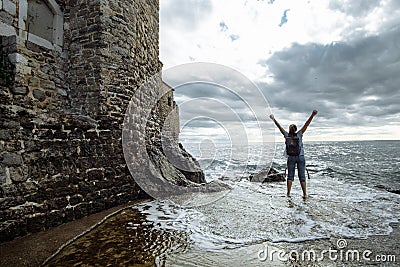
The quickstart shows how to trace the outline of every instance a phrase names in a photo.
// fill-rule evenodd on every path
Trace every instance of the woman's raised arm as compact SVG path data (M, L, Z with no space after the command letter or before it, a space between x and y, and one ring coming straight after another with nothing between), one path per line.
M279 129L282 134L284 135L285 131L281 126L276 120L277 119L275 119L273 114L272 114L269 116L271 119Z
M311 122L314 116L317 115L318 111L317 110L313 110L312 113L304 125L301 129L300 131L304 134Z

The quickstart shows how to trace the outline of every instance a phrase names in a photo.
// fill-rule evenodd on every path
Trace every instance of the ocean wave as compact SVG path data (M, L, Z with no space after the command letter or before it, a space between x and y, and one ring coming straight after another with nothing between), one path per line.
M286 197L286 183L263 184L253 183L241 178L247 172L259 167L258 162L246 161L232 163L228 158L214 160L205 171L207 175L217 179L222 177L233 189L223 198L204 206L189 209L185 209L155 202L149 204L159 208L148 208L145 213L149 220L160 223L159 227L178 229L185 232L190 236L191 244L186 255L198 252L211 251L210 257L221 263L220 255L226 254L230 249L248 248L267 241L277 243L281 242L294 243L333 237L348 238L367 238L372 235L388 235L392 230L390 223L400 221L400 196L386 191L392 188L400 188L398 164L388 160L384 149L377 146L374 150L375 159L351 155L354 148L362 154L362 149L368 149L365 144L340 143L319 144L307 146L307 166L312 178L306 182L309 198L304 201L301 197L302 193L297 178L293 185L291 198ZM272 166L283 172L286 167L286 159L277 156Z

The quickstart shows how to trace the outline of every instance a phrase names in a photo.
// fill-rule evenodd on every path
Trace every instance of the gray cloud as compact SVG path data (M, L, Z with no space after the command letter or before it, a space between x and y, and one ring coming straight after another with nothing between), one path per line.
M329 8L333 10L337 10L343 13L345 13L354 17L359 17L364 16L371 12L374 8L379 7L381 1L373 0L353 0L349 1L337 0L331 0L329 3Z
M161 10L160 17L161 23L167 27L182 27L188 30L192 30L196 28L207 16L211 14L212 10L212 4L210 0L170 0L167 5L164 3Z
M185 125L187 131L196 133L196 129L209 129L208 134L212 134L216 128L220 128L222 126L227 129L230 135L236 135L245 136L246 131L242 129L255 129L260 127L256 122L265 123L266 120L270 123L269 128L273 130L273 125L267 117L267 104L261 91L246 77L242 74L230 68L216 64L202 63L197 63L178 66L163 73L163 79L175 89L175 99L179 107L181 125ZM263 127L263 131L266 131L268 127ZM205 134L202 130L200 134Z
M176 100L179 106L180 106L181 120L184 121L197 117L209 118L223 123L236 121L237 122L247 122L256 121L257 119L252 108L252 103L249 103L239 95L236 94L229 89L215 85L200 83L196 83L180 87L175 89Z
M367 36L370 34L369 29L365 27L365 22L371 25L376 24L376 26L381 29L388 29L396 27L400 24L400 1L396 0L333 0L329 2L329 9L343 13L347 16L352 16L354 19L351 24L347 25L343 30L345 34L344 38L348 40L355 39ZM378 14L379 18L376 22L366 17L375 12L375 16Z
M287 49L276 53L268 60L260 62L261 65L267 67L273 75L275 80L272 84L260 84L266 96L272 105L287 112L308 112L316 107L321 111L320 115L338 124L363 125L377 123L384 125L390 117L400 118L400 109L398 104L400 100L400 27L395 27L379 35L367 37L347 43L342 42L325 45L318 44L294 45ZM349 117L344 118L346 112Z

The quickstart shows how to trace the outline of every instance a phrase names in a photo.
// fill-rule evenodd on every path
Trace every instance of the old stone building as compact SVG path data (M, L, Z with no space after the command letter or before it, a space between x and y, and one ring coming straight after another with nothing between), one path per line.
M159 144L163 127L167 125L169 135L176 141L179 131L179 119L172 89L162 82L160 73L162 68L158 49L159 5L158 0L141 0L137 1L115 0L0 0L0 42L1 46L0 115L0 242L61 224L146 195L132 177L124 158L122 142L122 133L125 111L131 98L135 108L129 133L135 142L143 143L159 157L163 157ZM132 156L135 165L129 168L134 175L143 175L140 171L136 173L135 164L142 165L148 160L140 154ZM191 164L196 166L194 172L198 183L205 180L195 160L190 159ZM151 88L138 93L138 88L151 77L155 82ZM151 116L146 116L145 110L152 109ZM146 122L144 128L141 123L135 123L135 119ZM182 150L186 158L191 157ZM191 175L184 173L189 180Z

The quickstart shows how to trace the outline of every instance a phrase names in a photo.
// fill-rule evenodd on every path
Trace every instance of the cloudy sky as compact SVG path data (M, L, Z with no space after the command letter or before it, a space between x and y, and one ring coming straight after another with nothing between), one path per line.
M211 80L215 85L198 83L194 86L183 86L175 92L177 102L182 105L181 114L187 137L196 133L223 135L225 128L237 129L238 124L266 123L272 128L266 114L272 112L285 129L292 123L302 125L314 108L319 112L306 134L306 140L353 140L400 139L400 18L400 1L396 0L231 0L160 0L160 58L164 65L164 70L173 69L182 64L202 62L210 62L222 65L237 71L254 83L266 100L261 102L257 89L241 86L247 82L227 83L230 78L224 68L216 70ZM228 109L237 116L237 122L230 118L224 119ZM208 110L212 115L200 111ZM166 82L174 83L172 78ZM265 116L256 116L265 112ZM248 111L255 111L255 115Z

